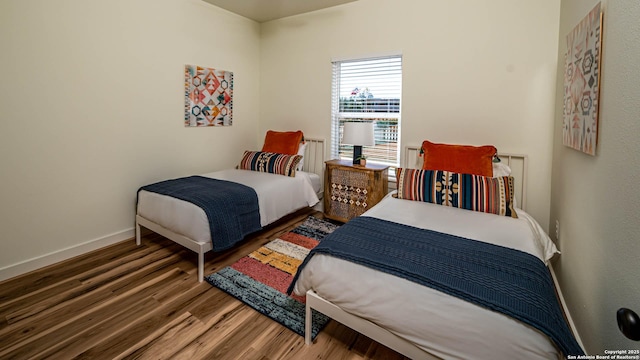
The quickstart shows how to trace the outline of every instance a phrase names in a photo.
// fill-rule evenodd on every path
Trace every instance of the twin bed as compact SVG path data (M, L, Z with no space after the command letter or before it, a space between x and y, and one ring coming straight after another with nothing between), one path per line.
M315 309L411 358L500 359L524 358L531 359L559 359L558 351L548 337L530 326L499 313L396 276L329 255L319 254L314 256L303 270L295 285L295 294L307 294L307 314ZM551 250L543 230L529 214L519 209L517 219L420 202L403 200L388 196L377 205L361 216L374 218L445 233L520 250L544 261L550 254L544 252Z
M466 359L530 358L537 359L563 358L557 342L552 341L553 335L535 328L530 324L479 305L409 280L404 276L399 276L335 256L319 252L307 259L292 283L293 292L307 297L306 322L307 329L305 341L310 344L311 310L316 310L413 359L453 358ZM423 201L410 201L400 195L390 195L360 217L364 220L384 222L434 231L515 250L539 261L544 269L557 251L554 245L537 222L521 208L514 208L517 218L435 204ZM204 253L214 249L204 212L191 204L162 195L140 191L137 217L137 244L141 225L199 253L199 270L198 279L202 282ZM321 173L316 164L323 164L323 157L307 154L307 171L312 165L317 176L299 170L293 178L241 170L227 170L205 175L241 183L253 187L258 194L262 226L302 207L314 205L318 200L313 185L322 181ZM516 161L522 161L521 173L517 177L520 185L526 179L526 157L516 157ZM583 350L574 342L568 351L573 355L580 354ZM554 296L550 311L563 311ZM526 199L523 192L517 196L522 208ZM321 154L325 154L323 141L308 139L321 144ZM494 204L504 214L505 204ZM515 201L507 201L507 213ZM405 163L412 164L405 153ZM414 184L403 187L413 189Z
M436 201L411 201L396 194L390 194L374 207L363 214L350 234L342 234L329 246L308 256L291 289L298 295L306 294L306 343L310 345L311 311L316 310L413 359L513 359L559 359L567 356L584 354L564 316L566 310L556 296L555 277L546 270L550 260L558 251L539 224L523 209L526 204L526 156L504 154L499 156L511 167L518 169L517 174L499 174L514 176L521 192L512 195L511 204L518 203L521 207L514 207L516 219L502 207L502 214L444 206ZM516 303L516 316L525 300L534 312L544 308L545 314L539 316L554 318L547 327L534 327L535 321L517 320L498 311L503 309L491 303L481 305L467 300L476 294L451 295L463 288L468 279L478 275L455 261L469 260L491 268L495 267L535 283L534 291L523 288L505 289L482 278L478 280L482 292L506 294L506 302ZM409 235L402 239L406 245L430 251L443 251L423 262L409 250L406 267L385 268L387 262L373 260L376 256L398 251L387 239L401 236L404 224L410 227L414 234L422 235L422 229L446 235L443 248L428 246ZM456 253L460 248L448 244L455 237L499 246L499 250L510 251L501 256L517 256L536 263L541 280L527 268L512 270L481 257L473 258L480 252ZM422 266L445 255L452 248L453 263L439 263L435 272L451 272L456 278L450 283L440 282L439 278L417 279L432 283L428 286L417 285L412 274L412 266ZM385 220L394 226L380 243L386 248L377 254L375 245L367 246L367 235L373 240L381 230L366 231L370 227ZM428 189L416 190L429 181L422 178L410 184L398 182L399 193L412 193L427 198ZM405 163L416 167L416 156L422 147L411 147L405 152ZM353 249L342 246L351 242L350 235L362 249L375 253L358 256ZM540 283L546 283L546 298L536 292L543 292ZM434 185L431 196L444 190ZM452 186L460 197L464 190ZM512 283L517 287L521 286L519 278ZM493 173L500 171L493 163ZM347 227L348 223L330 236ZM564 350L559 350L558 339ZM384 265L374 269L372 265ZM518 299L523 296L534 299Z
M320 139L306 138L303 152L304 162L300 171L296 171L294 176L286 176L265 172L236 169L228 169L202 175L202 177L238 183L254 189L257 195L260 220L260 226L264 227L289 214L306 207L314 206L322 195L324 140ZM202 282L204 277L204 253L215 250L216 239L212 239L209 220L203 209L189 202L171 196L148 191L143 188L138 193L136 220L136 244L141 245L141 227L151 230L197 253L198 257L198 281Z

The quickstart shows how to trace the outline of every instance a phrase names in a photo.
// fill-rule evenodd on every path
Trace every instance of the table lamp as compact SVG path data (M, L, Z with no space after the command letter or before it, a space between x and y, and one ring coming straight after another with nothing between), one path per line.
M360 164L360 158L362 155L362 146L371 146L375 145L374 130L374 124L371 122L346 122L343 129L342 144L349 145L353 145L353 164Z

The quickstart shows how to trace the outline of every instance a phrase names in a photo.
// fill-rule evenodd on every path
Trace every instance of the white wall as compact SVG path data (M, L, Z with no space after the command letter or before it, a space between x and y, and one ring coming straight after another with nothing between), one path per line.
M628 307L640 313L640 212L640 194L635 183L640 176L640 142L638 138L640 131L640 37L640 3L635 0L603 1L604 20L601 82L599 138L595 158L564 146L562 142L562 106L563 64L566 51L566 36L596 4L598 0L562 0L559 37L558 70L553 145L552 195L550 221L560 220L560 235L557 241L562 252L556 264L563 290L583 341L589 354L603 354L604 350L625 349L638 349L638 343L625 338L617 329L616 312L619 307Z
M362 0L348 4L262 24L261 48L260 133L270 129L301 129L308 135L330 139L331 59L355 58L399 52L403 55L402 145L418 145L424 140L474 145L495 144L500 151L526 154L530 155L529 201L528 210L544 227L548 227L552 138L555 100L553 92L557 67L558 27L560 7L559 0L529 1L498 0L486 1L454 0L450 1L418 0Z
M0 199L0 271L9 276L16 265L70 248L88 249L80 245L96 240L120 240L132 235L136 191L139 186L162 179L212 171L236 164L245 148L257 146L259 51L259 24L197 0L3 0L0 4ZM234 125L230 127L184 128L184 64L194 64L234 71Z

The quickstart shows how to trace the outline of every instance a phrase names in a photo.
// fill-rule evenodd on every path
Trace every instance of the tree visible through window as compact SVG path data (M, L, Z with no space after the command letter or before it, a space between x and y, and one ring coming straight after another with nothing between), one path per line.
M333 62L332 103L332 154L333 158L351 159L353 152L352 145L341 145L343 123L348 122L374 122L375 146L363 146L363 153L367 158L367 162L389 165L393 168L399 166L400 103L401 99L402 61L401 56L386 57ZM395 174L393 170L388 174Z

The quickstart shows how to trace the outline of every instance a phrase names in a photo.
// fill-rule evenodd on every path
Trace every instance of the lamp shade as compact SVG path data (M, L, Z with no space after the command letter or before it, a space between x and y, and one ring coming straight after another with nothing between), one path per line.
M344 125L342 141L342 144L358 145L365 146L371 146L375 145L374 130L374 124L371 122L345 122Z

